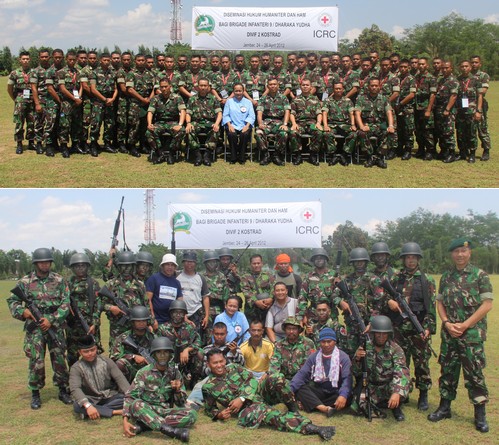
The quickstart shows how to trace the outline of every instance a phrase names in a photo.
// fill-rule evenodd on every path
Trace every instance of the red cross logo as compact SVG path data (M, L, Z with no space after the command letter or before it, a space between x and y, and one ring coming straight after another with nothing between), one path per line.
M327 25L327 24L330 20L330 18L326 15L325 15L321 17L320 21L325 25Z
M307 221L314 215L307 210L305 214L304 212L304 215L303 215Z

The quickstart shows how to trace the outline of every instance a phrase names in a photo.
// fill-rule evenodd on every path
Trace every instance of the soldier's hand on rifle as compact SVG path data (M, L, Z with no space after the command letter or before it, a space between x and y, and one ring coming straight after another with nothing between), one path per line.
M189 360L189 351L186 349L180 353L180 363L183 365L187 364Z
M349 312L351 316L352 314L352 312L349 305L346 301L342 300L339 305L342 310L346 312Z
M110 309L111 313L116 316L120 315L121 314L126 314L121 310L120 310L118 306L111 306Z
M368 333L369 332L370 332L371 327L371 323L369 323L366 327L366 328L363 333L364 334Z
M237 265L233 263L230 263L229 267L228 267L230 271L231 271L234 276L238 276Z
M389 300L388 301L388 306L393 312L397 312L402 313L402 311L397 301L392 299L391 299Z
M366 351L361 347L359 347L355 353L354 357L356 361L360 361L362 358L366 356Z
M147 362L145 358L139 355L135 355L134 359L136 364L142 365L140 364L146 364Z
M117 250L116 249L115 247L111 247L111 249L109 251L109 256L110 258L114 258L116 255Z
M23 319L30 319L34 321L36 321L30 310L26 308L24 310L22 315Z
M91 420L95 420L100 418L100 415L97 409L92 405L86 409L86 412L88 416Z
M95 333L95 325L92 325L87 333L89 335L94 335Z
M235 341L231 341L233 342L230 342L227 346L231 353L232 352L234 355L237 349L237 345Z
M152 328L154 332L157 331L157 330L159 326L159 324L157 320L156 319L153 323Z
M339 396L336 400L334 404L334 408L337 410L340 410L346 407L347 400L345 397L341 396Z
M306 324L305 327L305 333L308 335L312 335L314 330L312 325L308 324Z
M135 429L134 425L129 422L128 419L129 418L124 417L123 420L123 429L124 433L123 435L129 438L135 436Z
M393 394L392 394L388 402L388 408L391 409L397 408L400 404L400 395L395 393Z
M425 341L429 339L431 334L430 331L431 330L425 329L424 332L424 339Z
M48 320L48 319L44 317L40 319L39 327L40 326L43 332L45 332L49 330L52 325Z

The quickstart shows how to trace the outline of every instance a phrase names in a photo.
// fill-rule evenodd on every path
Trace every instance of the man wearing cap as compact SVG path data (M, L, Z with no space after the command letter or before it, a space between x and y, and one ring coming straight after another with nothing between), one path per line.
M295 393L297 400L301 402L306 412L319 411L330 417L337 411L344 409L350 402L352 390L351 362L347 354L339 349L336 345L336 334L333 329L326 327L320 331L319 336L320 349L309 356L304 364L291 380L291 389Z
M300 293L302 282L300 275L293 273L293 269L291 266L291 259L288 254L283 253L276 257L276 264L274 268L276 270L275 279L276 282L281 282L285 284L287 288L288 292L288 296L292 298L297 299Z
M33 251L32 262L34 270L20 280L17 285L38 308L43 316L37 324L36 319L21 298L12 293L7 301L11 313L13 317L24 322L25 337L24 342L24 352L29 361L28 368L28 386L32 393L31 408L35 410L41 408L40 390L45 386L45 350L49 349L52 367L54 374L53 379L54 383L59 389L59 399L66 404L72 404L71 399L68 393L68 380L69 376L65 358L64 324L69 311L69 290L67 284L62 276L50 271L53 260L52 250L46 248L39 248Z
M451 401L455 399L458 385L460 370L462 368L469 399L474 405L475 428L484 434L490 430L486 419L485 406L489 399L488 391L483 373L486 363L484 345L486 338L486 315L492 308L493 292L489 277L485 272L470 263L472 243L468 238L459 238L452 241L449 248L453 265L452 269L445 272L441 277L437 299L437 310L442 321L441 338L442 342L439 361L441 365L441 375L439 381L440 405L436 411L428 416L429 420L435 422L451 417Z
M78 351L81 358L70 369L69 385L74 402L73 406L75 413L79 414L84 418L95 420L101 417L109 418L115 415L121 415L123 406L124 394L130 386L126 379L115 363L109 358L98 354L98 349L93 336L87 335L78 340Z
M158 325L166 323L170 320L169 307L172 301L178 299L182 299L182 290L180 282L177 279L175 273L177 265L175 254L165 254L162 259L160 266L160 271L148 278L146 282L146 295L149 301L149 306L152 314L156 320L156 322L153 327L157 329Z
M278 340L285 338L286 335L284 331L283 324L288 317L294 317L296 314L298 301L294 298L290 298L288 295L288 289L284 282L277 281L273 287L274 302L270 308L266 316L265 325L267 336L272 343L274 343Z

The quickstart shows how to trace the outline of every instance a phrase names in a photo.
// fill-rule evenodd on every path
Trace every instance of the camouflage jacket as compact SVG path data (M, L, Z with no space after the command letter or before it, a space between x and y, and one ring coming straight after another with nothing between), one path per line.
M452 75L446 78L442 76L438 81L435 103L435 108L440 109L444 109L447 105L451 96L455 94L457 95L459 91L459 83L456 78ZM453 108L454 110L455 104Z
M262 97L259 102L257 108L257 112L260 111L263 113L263 119L266 120L268 119L273 120L283 120L286 111L291 109L288 99L282 94L278 93L273 97L268 94Z
M482 84L480 80L476 77L471 74L467 77L459 76L457 80L458 80L459 84L458 96L456 102L457 109L459 114L473 115L477 107L478 99L479 95L482 91ZM464 108L462 106L462 100L466 98L469 102L468 107Z
M135 69L131 69L126 75L125 82L126 88L133 88L138 94L144 98L149 97L154 88L155 84L155 80L154 76L152 72L146 69L142 72Z
M225 277L221 272L216 272L213 276L209 276L206 272L204 275L209 290L210 306L210 315L214 316L224 312L225 304L229 296L229 289L227 285L227 281Z
M157 335L169 338L172 342L176 351L182 351L188 347L192 347L194 349L191 354L203 349L200 336L195 327L188 323L184 323L179 327L175 327L171 322L167 322L158 326Z
M297 71L290 73L288 73L289 79L290 79L291 89L294 95L298 97L297 92L298 89L301 89L301 81L306 78L310 80L312 82L310 83L315 85L315 78L313 79L310 78L305 70L302 72L297 72Z
M299 95L292 101L291 106L291 112L295 117L296 122L299 124L307 123L312 124L317 122L317 116L322 113L321 104L318 98L314 95L310 95L306 96L302 95Z
M430 73L428 72L423 74L417 74L415 78L416 88L416 109L420 110L424 110L428 107L429 101L431 95L436 93L437 89L437 82L435 77Z
M285 70L284 69L280 70L282 71L276 72L272 69L268 71L267 76L267 82L272 79L277 79L279 84L279 92L282 93L288 88L291 88L291 82L289 76Z
M59 91L58 84L58 74L57 76L58 71L56 67L52 64L47 70L45 76L45 82L46 86L51 85L57 93ZM47 94L47 99L54 101L52 96L49 94Z
M185 110L185 105L180 95L172 93L166 98L160 94L152 98L147 111L153 113L154 117L153 122L157 122L164 123L174 121L178 122L181 110Z
M454 267L442 275L439 285L439 289L437 298L445 307L448 319L452 323L459 323L463 322L476 312L484 300L493 298L492 287L489 277L485 272L472 264L469 264L461 271ZM473 327L469 328L461 337L470 342L482 340L486 340L487 323L486 316Z
M388 74L384 75L380 73L379 77L380 83L380 93L388 98L395 92L400 92L400 79L392 73L390 71Z
M65 67L57 71L58 85L64 85L68 91L72 94L75 89L79 91L81 86L80 81L80 75L75 67L73 70L68 67ZM62 101L69 101L70 99L60 93L59 94Z
M380 93L373 97L369 94L363 95L358 98L356 103L355 110L360 111L361 113L363 123L367 125L372 124L378 124L387 123L387 119L386 112L393 110L387 98Z
M334 99L333 97L329 97L323 104L322 111L327 112L327 116L328 126L332 127L335 126L347 127L350 128L350 121L351 123L350 114L354 109L354 105L350 99L343 97L339 100Z
M119 276L106 282L105 286L112 292L129 308L140 305L149 308L149 303L145 293L145 284L134 278L133 280L123 281ZM111 306L116 305L113 301L104 297L102 301L103 308L106 312L109 319L111 320L118 321L123 315L114 316L110 311Z
M123 93L119 87L119 84L122 84L126 86L126 78L131 69L127 70L126 70L122 67L118 70L117 70L115 74L116 78L116 82L118 86L119 94L120 97L126 97Z
M96 89L106 98L111 98L113 95L117 87L116 80L116 71L109 69L105 71L100 67L92 71L89 77L89 83L95 85Z
M359 73L355 71L352 70L346 73L340 72L340 78L339 80L343 83L344 89L344 93L346 94L354 87L360 88L359 77Z
M332 329L336 332L341 328L339 322L340 321L329 318L325 323L316 322L312 322L311 325L313 329L313 333L309 335L305 334L307 337L313 341L316 349L320 349L320 345L319 336L320 332L323 328L328 327ZM338 344L340 339L337 339L337 344ZM340 329L344 329L344 326Z
M250 273L244 274L241 278L241 290L244 295L246 304L245 307L245 312L249 309L253 309L255 303L258 299L257 296L264 293L268 293L268 298L272 298L272 288L275 278L271 273L262 272L256 276Z
M378 78L378 76L372 73L364 74L361 72L358 79L359 87L358 97L365 95L367 95L369 92L368 88L369 84L369 80L372 78Z
M204 70L200 70L196 73L193 73L189 70L185 70L181 75L178 85L179 87L183 86L188 92L197 91L198 84L198 80L206 76L208 74Z
M484 100L485 98L486 90L489 88L490 76L486 73L480 70L475 73L471 74L478 79L482 86L482 92L484 96Z
M369 383L377 386L384 385L389 385L391 393L395 393L405 398L409 395L410 381L410 375L409 368L406 366L405 355L401 347L394 340L388 340L380 351L376 352L374 345L371 343L367 343L366 348L366 353L368 369L368 375ZM352 360L352 371L355 376L362 372L362 361Z
M151 364L139 370L130 388L125 395L123 410L123 417L130 417L130 406L135 400L140 400L152 406L156 406L162 408L169 408L169 405L172 391L171 384L171 380L179 378L178 373L174 371L173 365L169 366L164 372L158 370L155 365ZM185 387L182 385L180 391L174 393L174 403L176 406L183 407L187 398Z
M61 275L52 272L45 278L39 278L34 271L23 277L17 284L25 293L38 307L42 314L51 324L55 328L63 327L65 320L69 313L69 290L66 282ZM14 318L24 321L22 315L26 306L16 295L12 294L7 301L11 313ZM32 323L32 320L26 320L24 327L25 331L28 324Z
M223 112L219 102L213 95L209 94L203 97L198 94L190 97L187 103L186 113L191 116L191 121L193 124L210 125L214 123L217 117L217 114Z
M95 325L96 327L100 326L100 318L102 310L101 301L97 296L97 294L100 289L99 283L94 279L90 277L81 279L80 280L73 276L68 280L68 286L70 294L70 298L75 301L78 308L89 325L90 326ZM91 309L88 294L89 280L93 287L94 299L93 307ZM68 323L70 327L74 323L80 324L76 316L71 312L68 317Z
M236 353L232 353L226 345L219 347L212 343L213 344L206 345L203 350L204 355L203 364L203 376L208 376L211 372L207 364L207 355L208 351L216 347L223 351L227 364L234 363L238 364L243 367L245 363L244 357L238 345L235 352Z
M175 70L170 73L169 73L165 71L157 71L155 77L155 89L159 89L159 84L161 80L167 78L172 86L172 91L177 93L178 92L178 88L181 77L180 73Z
M30 83L36 85L38 96L41 103L45 103L48 95L47 87L46 82L46 78L47 72L49 68L44 68L39 65L37 67L31 70L30 79Z
M31 84L30 80L32 75L32 70L30 69L26 72L23 71L21 67L9 73L8 84L13 86L13 93L15 97L22 98L22 101L26 103L32 102L33 100L31 92ZM23 98L23 90L29 90L29 98Z
M234 70L229 70L229 73L223 73L221 70L219 71L209 73L208 77L210 81L212 88L217 91L219 95L223 98L228 98L232 94L233 90L233 84L241 82L238 76ZM225 90L226 94L224 96L221 92Z
M298 300L298 317L303 318L306 314L309 319L316 320L315 307L319 301L325 299L331 303L333 294L333 281L336 273L330 269L323 274L318 274L315 270L308 273L308 275L303 279L302 286ZM331 309L331 319L338 319L338 311L335 304Z
M300 335L297 342L293 344L289 342L286 338L276 341L275 346L274 353L270 360L269 374L282 374L286 379L291 380L300 369L308 358L316 349L314 342L310 339L301 335Z
M414 77L409 74L405 78L400 78L400 91L399 102L401 101L411 93L416 93L416 86ZM414 97L406 104L402 106L402 108L412 110L414 105Z
M251 97L253 91L258 91L261 98L266 88L266 82L269 74L259 71L256 74L248 70L243 75L241 81L245 87Z
M114 362L121 358L124 358L130 362L134 361L132 355L140 355L138 351L133 348L124 344L124 341L129 337L140 347L147 349L149 351L153 340L156 336L148 330L146 330L145 334L141 336L134 334L133 329L130 329L118 336L115 340L113 347L113 349L109 351L109 356Z
M328 70L327 74L323 74L321 70L317 74L315 83L317 84L317 92L322 96L326 92L328 96L333 93L333 89L334 83L340 82L340 77L338 73Z

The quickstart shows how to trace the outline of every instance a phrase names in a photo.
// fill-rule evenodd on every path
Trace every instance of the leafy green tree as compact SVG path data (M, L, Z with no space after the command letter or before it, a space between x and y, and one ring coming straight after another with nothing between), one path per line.
M369 28L365 28L354 42L354 47L362 53L367 54L372 50L377 50L381 55L393 52L396 39L380 29L375 23Z

